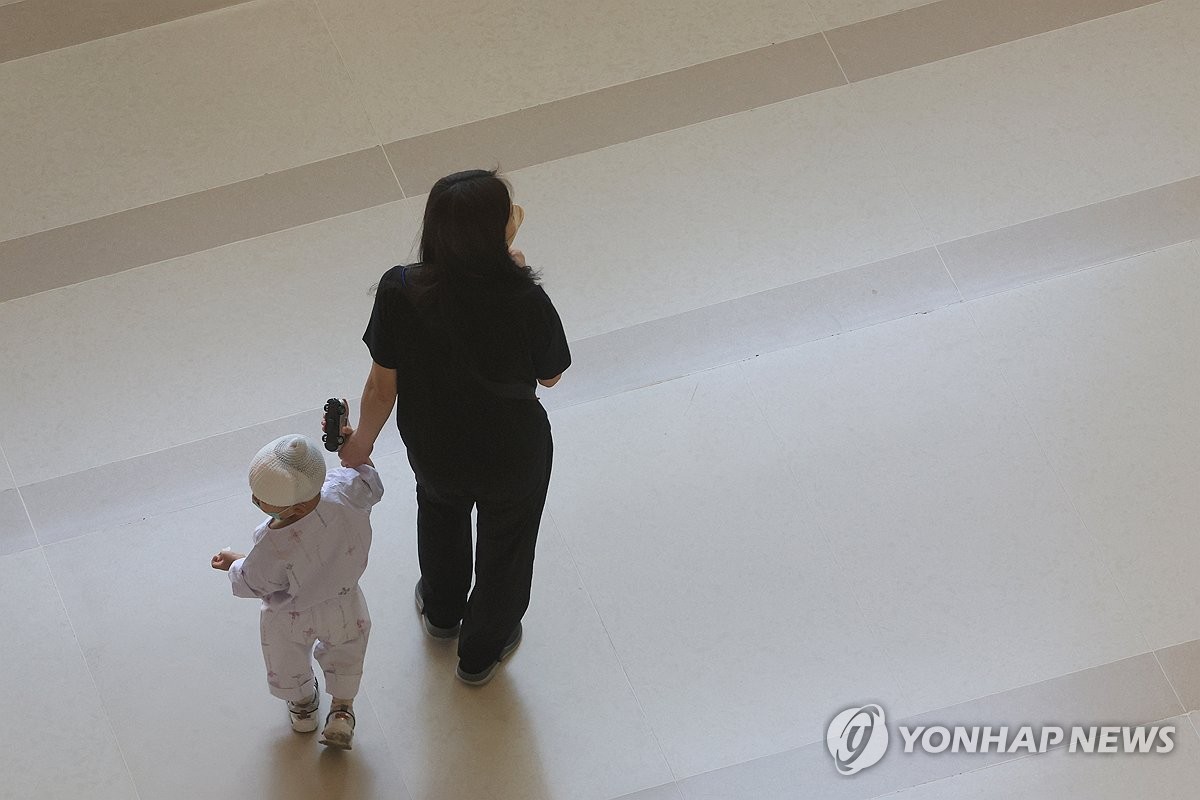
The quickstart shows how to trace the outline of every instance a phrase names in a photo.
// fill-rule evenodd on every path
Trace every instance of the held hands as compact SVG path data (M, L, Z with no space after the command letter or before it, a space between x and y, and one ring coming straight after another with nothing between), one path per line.
M373 450L373 443L360 442L354 438L352 428L349 433L344 433L346 440L339 450L339 454L342 466L353 468L366 464L370 464L370 457Z
M246 557L242 554L233 552L228 548L225 548L212 557L211 562L211 566L215 569L224 571L228 571L233 563L237 560Z
M342 426L341 433L345 440L338 451L342 466L352 468L369 463L371 453L373 449L373 443L369 444L360 443L354 439L355 428L349 424L349 413L347 413L347 422ZM322 416L321 428L325 433L325 421ZM342 399L343 404L349 409L348 400Z

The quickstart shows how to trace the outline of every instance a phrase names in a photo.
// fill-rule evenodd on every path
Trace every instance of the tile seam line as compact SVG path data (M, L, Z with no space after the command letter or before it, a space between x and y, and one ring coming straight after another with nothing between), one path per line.
M825 45L829 51L842 76L844 81L844 85L848 86L852 84L836 52L829 41L825 31L821 31L821 35Z
M82 46L148 30L188 19L219 13L238 6L252 4L259 0L238 0L227 5L147 24L65 45L51 48L11 59L0 59L0 66L63 51Z
M561 525L548 507L545 512L553 524L555 532L563 546L580 586L583 590L588 602L601 626L615 659L620 667L627 686L638 708L647 730L653 738L661 758L671 776L671 785L677 785L679 780L674 767L668 758L660 738L628 673L628 669L618 650L606 623L584 579L582 571ZM634 792L634 793L657 787L651 786Z
M1156 648L1157 651L1167 650L1187 645L1200 644L1200 638L1190 639L1175 642Z
M13 481L14 488L19 488L17 482L15 473L9 460L5 449L2 442L0 442L0 458L3 458L5 467Z
M26 501L20 487L17 483L16 475L8 458L4 447L0 443L0 457L2 457L6 468L13 481L14 490L25 514L26 519L34 536L35 543L34 547L16 551L17 552L23 552L28 549L41 548L43 544L39 535Z
M1171 689L1182 712L1186 716L1191 713L1174 682L1167 673L1158 654L1158 650L1153 650L1152 654L1157 665L1167 684Z
M67 607L60 588L58 579L43 546L39 552L55 590L55 594L63 611L64 618L67 620L72 636L93 688L94 695L101 708L113 742L120 756L137 800L141 800L141 793L112 718L110 709L101 692L96 678L78 635L75 624Z
M891 176L902 189L912 210L924 230L929 242L959 298L959 302L965 301L965 297L944 256L931 226L899 169L895 155L878 135L874 134L869 137L891 170ZM851 88L848 100L860 113L864 111L860 99Z
M320 0L310 0L310 4L319 19L333 49L339 64L345 74L352 93L360 109L370 128L377 145L380 149L395 181L403 199L409 198L401 183L397 172L388 155L378 128L370 113L365 100L360 89L359 83L345 58L324 12L320 6Z

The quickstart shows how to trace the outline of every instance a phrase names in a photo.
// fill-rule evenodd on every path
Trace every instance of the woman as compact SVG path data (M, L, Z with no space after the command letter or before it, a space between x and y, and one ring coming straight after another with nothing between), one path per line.
M397 423L416 477L418 549L422 576L416 587L416 603L428 634L440 638L459 636L457 676L467 684L482 685L492 677L500 660L516 649L522 636L521 620L529 602L536 539L551 472L552 440L548 417L534 393L535 382L551 388L570 364L569 349L558 314L519 251L509 249L524 214L511 200L508 185L492 171L476 170L449 175L435 184L426 203L418 264L390 269L380 281L370 322L363 337L374 359L361 402L360 425L340 449L344 466L364 464L395 403ZM478 543L474 564L476 583L468 598L472 574L471 507L477 506Z

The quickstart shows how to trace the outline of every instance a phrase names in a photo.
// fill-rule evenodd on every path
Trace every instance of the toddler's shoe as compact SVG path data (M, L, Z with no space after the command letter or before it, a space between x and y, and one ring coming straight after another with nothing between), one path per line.
M334 709L327 716L325 727L321 734L320 743L330 747L347 750L352 749L352 742L355 726L355 718L352 711L345 709Z
M434 625L424 613L425 602L423 596L423 579L420 579L416 585L415 592L415 603L418 611L421 616L424 629L429 636L436 639L450 639L458 636L461 628L461 623L457 624L452 627L445 628Z
M319 707L319 689L314 680L314 693L311 700L299 703L288 701L287 703L292 730L299 733L311 733L317 729L317 714Z
M456 669L456 675L461 682L472 686L481 686L489 682L495 674L500 662L511 654L518 646L522 640L523 630L521 623L518 623L501 652L498 660L483 670L476 672L472 672L465 670L461 661Z

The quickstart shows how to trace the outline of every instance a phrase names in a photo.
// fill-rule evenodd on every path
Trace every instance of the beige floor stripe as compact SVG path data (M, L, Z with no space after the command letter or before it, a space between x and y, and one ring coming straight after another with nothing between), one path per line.
M0 243L0 302L278 231L402 199L402 194L381 148L376 147L225 186Z
M449 129L384 145L407 194L423 194L439 176L468 167L501 167L505 172L555 160L842 85L846 83L822 36L814 35Z
M826 35L850 81L863 80L1047 32L1153 3L1158 0L943 0L938 2L831 30Z
M846 84L841 67L854 79L914 65L1147 4L1144 0L946 0L830 31L827 37L842 61L840 68L823 35L810 36L383 146L407 194L422 194L441 175L472 166L498 166L508 172ZM400 196L382 150L377 148L0 243L0 302L388 202ZM1131 254L1189 238L1185 216L1195 211L1195 187L1183 181L1177 189L1164 188L1131 201L1148 225L1107 224L1113 206L1099 205L946 245L943 251L969 297L1006 287L1023 274L1039 277L1093 263L1106 252ZM22 38L66 12L69 0L27 0L0 8L0 54L27 45ZM127 0L95 0L62 30L81 31L84 18L106 19L110 26L154 22ZM169 0L151 5L162 19L231 3L225 0ZM1079 236L1084 229L1098 237L1094 246Z
M25 0L12 4L0 6L0 63L128 32L242 3L249 0Z
M1024 223L939 245L939 249L965 298L970 299L1168 246L1200 237L1200 177L1177 182Z

